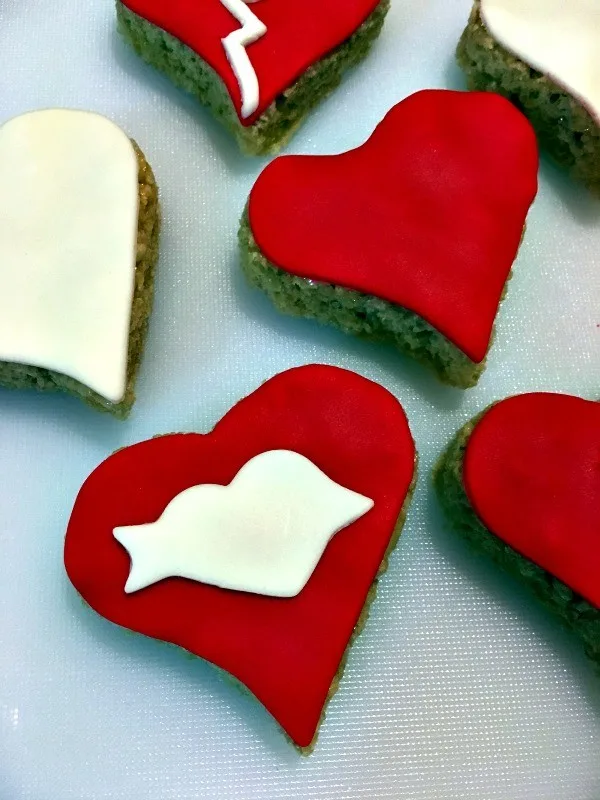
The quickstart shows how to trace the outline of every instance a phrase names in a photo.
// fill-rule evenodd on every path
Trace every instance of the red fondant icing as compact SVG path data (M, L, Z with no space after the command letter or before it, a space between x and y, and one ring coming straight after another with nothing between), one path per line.
M416 312L471 358L479 363L486 354L501 294L517 252L527 213L537 191L538 150L534 133L527 119L506 100L495 94L429 90L416 93L393 108L363 146L338 156L292 156L276 158L259 177L249 198L249 222L258 246L269 261L289 273L374 295Z
M396 399L383 388L351 372L328 366L309 366L290 370L273 378L229 411L210 434L181 434L152 439L117 452L100 465L85 482L77 498L68 528L65 546L65 567L74 586L97 612L119 625L178 645L220 666L245 683L300 747L311 743L331 683L385 552L414 473L415 450L404 412ZM113 527L155 521L170 501L185 488L202 483L228 484L246 461L261 452L280 448L293 450L309 458L332 479L375 500L374 509L333 538L305 588L294 598L278 599L226 590L173 577L128 596L123 590L129 571L129 556L112 535Z
M510 398L493 406L477 424L468 442L464 460L464 484L469 501L486 527L515 550L557 578L596 607L600 609L600 404L567 395L549 394L526 394Z
M241 122L245 126L253 124L275 99L312 65L321 59L351 36L377 7L379 0L303 0L295 3L290 0L262 0L252 5L252 12L267 26L267 34L247 47L247 51L258 78L260 94L258 110L245 120L241 118L241 95L238 83L223 48L222 39L241 26L219 0L121 0L131 11L179 39L211 66L223 81L232 99Z

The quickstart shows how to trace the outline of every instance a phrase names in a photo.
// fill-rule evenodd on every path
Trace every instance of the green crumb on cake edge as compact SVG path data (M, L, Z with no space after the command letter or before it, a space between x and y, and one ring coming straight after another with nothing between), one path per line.
M478 363L473 362L451 342L417 314L383 299L353 290L292 275L272 264L262 253L253 236L246 209L242 217L239 234L242 269L249 282L266 293L278 310L291 315L312 319L335 326L343 331L369 340L390 343L403 353L414 358L434 371L441 382L454 387L465 389L475 386L485 367L485 359Z
M311 109L317 105L339 85L344 73L364 59L381 31L391 0L380 0L379 4L355 33L330 53L308 69L268 107L252 126L242 126L224 83L208 64L178 39L134 13L118 0L116 6L119 31L143 60L168 76L174 84L194 96L202 105L207 106L236 139L241 150L248 155L265 155L275 153L288 142Z
M582 639L586 654L596 665L600 666L600 611L548 572L520 554L491 532L482 522L471 505L465 491L463 479L463 463L467 443L477 423L494 404L462 427L438 461L433 472L433 482L440 503L453 529L472 545L476 550L489 556L508 573L526 582L545 606L560 616L564 624L575 632Z
M498 43L486 28L481 13L480 1L476 0L467 25L458 45L457 60L466 75L469 90L489 91L504 95L529 118L543 147L558 164L568 169L573 177L581 181L595 194L600 194L600 126L578 100L542 73L529 66Z
M310 745L301 748L282 730L286 738L301 755L308 756L312 753L316 745L320 729L326 715L327 706L339 688L352 646L360 634L364 629L369 617L371 607L376 598L379 581L388 568L390 558L400 538L413 497L417 482L418 472L418 455L415 453L415 464L413 477L399 514L396 524L377 573L369 589L361 612L332 682L324 705L316 732ZM253 693L237 678L211 662L207 662L229 683L244 694L254 697ZM205 660L177 645L150 637L127 628L121 626L126 634L140 636L160 642L164 645L175 648L188 658L192 659ZM82 605L97 613L82 596L78 595ZM254 699L262 706L259 699ZM279 727L277 720L273 718Z
M138 162L138 197L139 201L135 281L130 324L126 386L123 399L117 403L111 402L73 378L49 369L5 361L0 361L0 387L11 389L35 389L39 391L62 391L74 395L96 410L108 412L120 419L127 418L135 399L134 386L142 357L153 296L154 272L158 254L160 220L157 185L151 168L137 144L132 140Z

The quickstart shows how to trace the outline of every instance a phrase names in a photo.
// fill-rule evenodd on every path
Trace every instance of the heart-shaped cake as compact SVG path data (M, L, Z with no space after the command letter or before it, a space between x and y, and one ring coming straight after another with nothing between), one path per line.
M389 6L389 0L304 0L299 4L281 0L117 0L119 29L140 55L209 107L235 136L243 150L251 154L264 154L277 149L288 140L309 110L338 85L344 72L363 58L380 31Z
M533 393L511 397L494 405L460 431L436 468L436 484L442 502L455 527L481 548L492 554L500 563L530 583L540 597L583 637L587 650L593 658L600 660L600 403L562 394Z
M428 90L415 94L393 107L364 145L337 156L282 156L268 165L253 186L240 232L243 268L251 281L264 290L282 310L332 323L348 332L387 340L433 368L443 381L464 388L474 385L482 370L502 294L521 241L527 213L537 191L538 152L534 133L526 118L505 99L494 94Z
M118 451L101 464L85 482L75 502L65 541L65 566L71 582L93 610L121 626L175 644L227 671L248 688L277 720L299 749L311 747L327 700L335 690L346 650L365 620L378 574L383 571L402 526L415 478L415 448L402 406L386 389L351 372L335 367L313 365L293 369L274 377L231 409L209 434L192 433L163 436Z
M134 401L134 385L151 307L154 269L158 248L158 200L155 179L142 151L115 124L98 114L58 109L32 112L13 119L0 128L0 386L70 391L95 407L125 417Z

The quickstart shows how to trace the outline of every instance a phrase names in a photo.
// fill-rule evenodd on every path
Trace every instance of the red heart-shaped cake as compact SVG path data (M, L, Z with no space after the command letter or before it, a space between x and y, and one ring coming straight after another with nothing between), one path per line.
M600 610L600 404L568 395L538 393L515 396L493 406L476 424L468 440L464 455L463 476L466 495L473 509L486 528L520 554L562 582L596 608Z
M375 580L399 532L410 497L415 471L415 449L405 415L399 402L383 387L341 368L315 365L293 369L274 377L230 410L209 434L177 434L155 438L116 452L94 471L80 490L70 519L65 544L65 566L71 582L89 605L104 617L131 630L175 644L215 664L239 679L263 704L300 748L308 747L313 740L333 682ZM261 546L256 519L268 521L280 504L279 474L260 480L246 506L249 523L238 519L236 547L229 552L232 580L226 575L220 585L178 576L159 560L154 576L131 587L137 556L122 531L134 532L143 550L152 544L152 523L165 520L177 503L198 491L229 492L259 455L286 452L309 467L310 480L297 490L312 493L288 520L292 531L297 517L326 515L332 509L319 505L322 497L312 482L316 473L334 499L370 501L331 539L304 586L295 596L265 596L253 588L243 592L224 587L245 572L243 561L256 562L257 541L259 562L269 562L272 554ZM181 554L169 552L181 531L171 529L169 547L160 544L163 562ZM219 542L228 535L221 522L216 531ZM194 531L204 524L201 514L195 512ZM190 564L187 555L179 567L187 576ZM291 554L295 543L287 541Z
M526 118L498 94L427 90L412 95L391 109L365 144L349 152L333 156L283 156L270 163L257 180L248 202L248 221L251 235L260 255L281 274L357 292L390 304L368 323L402 347L416 354L420 347L439 348L439 341L421 345L415 341L415 325L404 320L394 324L394 309L405 309L420 317L474 363L482 362L487 352L500 299L523 234L526 216L537 190L538 151L535 136ZM369 333L360 323L371 313L367 305L353 318L340 312L341 296L336 296L328 318L326 299L300 297L298 283L275 285L272 273L265 277L250 277L265 289L281 307L329 321L351 331ZM452 381L451 364L445 378ZM353 295L355 305L363 300Z
M252 64L257 76L260 93L259 106L253 114L245 120L241 115L242 102L239 82L228 60L222 40L241 27L239 23L221 0L122 0L125 6L142 18L166 31L184 43L210 66L225 84L243 125L251 125L278 96L312 65L347 39L359 27L378 5L379 0L306 0L301 3L292 3L287 0L260 0L252 4L252 11L266 27L267 33L251 44Z

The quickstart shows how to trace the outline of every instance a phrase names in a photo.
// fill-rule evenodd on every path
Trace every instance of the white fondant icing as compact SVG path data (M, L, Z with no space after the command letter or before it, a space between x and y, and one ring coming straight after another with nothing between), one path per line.
M276 450L262 453L246 463L228 486L205 484L191 487L173 498L156 523L114 528L114 536L127 550L131 559L131 569L124 591L131 593L171 576L178 576L224 588L278 597L292 597L299 593L306 584L333 535L372 509L373 501L334 482L308 459L292 451Z
M259 0L221 0L221 2L236 19L241 23L242 27L230 34L222 40L229 62L237 79L240 88L242 100L241 114L244 119L250 116L256 111L259 101L259 89L258 78L245 48L266 34L267 28L245 4L257 2Z
M550 77L558 84L581 101L592 115L600 121L600 0L481 0L481 13L486 27L496 40L530 66Z
M134 283L138 211L138 167L135 151L127 135L108 119L94 113L59 109L30 112L6 122L0 129L0 361L17 362L54 370L80 381L113 403L121 400L125 390L130 316Z

